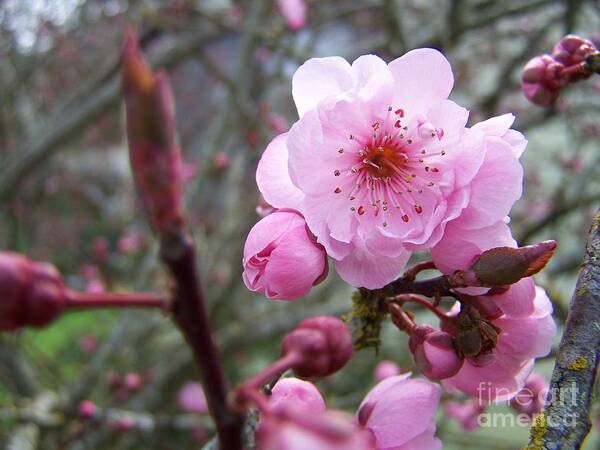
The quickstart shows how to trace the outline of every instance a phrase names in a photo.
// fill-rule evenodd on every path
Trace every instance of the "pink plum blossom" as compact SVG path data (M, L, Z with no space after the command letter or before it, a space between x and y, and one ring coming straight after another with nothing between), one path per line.
M277 0L277 4L280 12L289 28L293 31L298 31L306 26L306 18L308 10L308 7L305 0Z
M434 436L436 426L435 417L440 397L440 390L439 386L422 379L410 379L410 374L392 376L382 381L371 390L360 405L357 415L357 421L375 436L377 450L393 449L398 450L416 450L420 449L437 450L442 448L441 441Z
M545 356L550 352L556 331L556 325L552 317L552 304L543 289L535 287L534 309L529 316L512 316L498 312L486 317L482 313L483 319L497 330L497 340L490 351L473 357L467 357L458 373L452 377L443 380L442 384L450 391L458 390L487 402L494 400L504 400L512 398L522 389L533 367L534 359ZM450 330L451 326L447 331L456 335L456 330Z
M326 410L325 402L315 385L307 381L292 377L290 378L284 378L278 381L272 390L269 402L271 409L276 410L287 407L288 404L295 408L301 408L311 413L320 413Z
M177 404L181 410L190 413L206 414L208 412L208 408L204 391L199 383L191 382L187 382L179 391L177 395Z
M514 118L510 115L502 116L466 129L468 111L448 99L454 81L450 65L442 54L432 49L417 49L387 64L375 55L361 56L351 65L340 57L313 58L297 69L292 81L292 92L300 117L288 132L277 136L265 150L257 169L257 184L266 201L277 208L293 208L302 213L311 231L333 259L339 275L350 285L372 289L381 287L395 278L403 268L412 251L432 248L443 237L446 224L467 213L466 222L454 224L456 229L481 229L495 226L508 212L521 193L522 170L518 158L526 143L521 135L509 129Z
M451 401L447 403L444 409L447 415L455 419L464 431L469 432L473 432L480 426L479 417L486 409L486 404L478 399L471 399L462 403Z
M244 267L243 278L245 284L250 290L262 293L272 299L282 299L289 300L298 298L307 294L313 286L323 280L327 273L327 256L322 247L313 240L302 216L294 211L286 210L280 210L266 216L251 229L245 244L243 262Z
M379 382L387 378L400 374L400 369L398 365L394 362L389 360L386 360L379 362L375 369L375 379Z

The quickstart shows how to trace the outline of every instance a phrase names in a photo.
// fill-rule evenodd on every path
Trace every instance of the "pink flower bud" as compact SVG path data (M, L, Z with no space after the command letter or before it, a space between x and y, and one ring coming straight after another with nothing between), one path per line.
M378 382L390 377L400 374L400 369L397 364L392 361L384 360L379 363L376 367L375 372L375 378Z
M273 411L277 411L290 406L293 408L299 408L311 413L320 413L326 411L326 405L321 395L315 385L309 382L296 378L284 378L279 380L272 390L269 403Z
M119 432L128 432L134 430L136 427L136 422L132 417L128 416L122 416L117 419L112 425L115 430Z
M550 55L541 55L530 60L525 66L522 72L521 81L521 87L526 97L532 102L543 107L547 107L553 104L559 96L560 90L567 82L560 77L561 70L565 69L563 65L556 61Z
M307 5L305 0L277 0L278 7L288 26L293 31L298 31L306 26Z
M359 407L357 414L357 422L371 432L375 436L377 449L441 449L441 441L434 437L435 429L435 418L440 396L440 390L439 386L423 379L409 379L410 373L387 378L375 386L367 395Z
M87 420L91 418L96 414L97 410L97 406L93 402L88 400L83 400L79 405L78 410L78 414L81 419Z
M422 372L426 376L431 379L438 380L451 377L457 373L462 366L463 361L457 354L452 336L448 333L443 331L438 331L427 325L419 325L412 332L409 341L409 347L412 353L416 365Z
M296 411L287 407L284 411L264 417L261 422L257 436L258 450L375 450L373 436L367 431L362 429L344 414L336 411L331 411L310 414L305 411Z
M230 166L230 160L229 156L225 153L221 152L218 152L214 157L213 163L215 168L220 171L225 170Z
M553 48L552 57L558 62L562 64L566 67L573 66L582 63L591 55L598 51L593 43L593 42L575 35L567 35L560 40ZM582 73L578 73L568 78L571 82L586 78L592 74L586 75Z
M344 322L337 318L328 316L318 316L307 319L300 323L296 329L285 337L282 344L282 354L285 356L292 352L302 355L302 361L293 367L294 372L301 377L322 377L327 376L339 370L351 359L353 352L353 343L351 334Z
M328 271L327 256L322 246L316 243L310 235L303 217L294 211L288 210L280 210L265 217L252 228L245 243L243 263L244 267L243 279L246 286L253 291L262 293L269 298L289 300L296 299L307 294L313 286L321 282L326 276Z
M544 405L548 391L549 385L546 379L541 375L536 373L532 373L525 383L525 385L517 395L511 399L510 406L519 412L532 416L539 413L543 410Z
M190 413L205 414L208 412L208 408L206 398L202 386L198 383L192 382L188 382L180 389L177 395L177 404L182 411Z
M49 263L39 262L34 262L23 256L12 252L0 252L0 301L0 330L15 330L24 326L43 327L58 317L65 308L67 291L61 276L55 267Z
M79 344L82 351L89 354L94 352L97 348L98 344L98 342L95 336L87 334L87 335L82 336L79 340Z

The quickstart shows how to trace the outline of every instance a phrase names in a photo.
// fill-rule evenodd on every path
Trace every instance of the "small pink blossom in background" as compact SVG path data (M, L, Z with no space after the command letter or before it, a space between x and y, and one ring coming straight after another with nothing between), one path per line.
M260 62L264 63L270 59L272 55L271 51L265 47L262 46L257 49L256 53L256 57Z
M116 431L121 432L126 432L133 431L136 427L136 422L132 417L128 416L123 416L118 418L118 419L111 423L112 428Z
M222 171L222 170L226 170L230 165L230 159L229 157L226 153L220 152L214 155L213 164L216 169Z
M438 450L442 448L442 442L434 436L436 427L435 418L440 396L440 390L439 386L423 379L410 379L410 373L387 378L375 386L367 395L361 404L356 416L359 423L373 434L376 440L376 449L381 450L387 449L402 450L425 449L432 450Z
M552 304L543 289L536 287L533 292L534 298L534 309L529 315L519 316L512 316L500 313L486 319L501 330L499 334L497 344L491 353L483 355L475 359L467 358L459 372L452 377L442 380L444 387L450 391L458 390L486 402L497 400L507 400L515 396L523 387L533 367L534 359L545 356L550 352L556 331L556 325L552 317ZM526 288L523 295L531 295L530 291Z
M448 416L454 418L465 432L473 432L480 427L479 418L480 414L484 413L486 409L485 403L477 399L472 399L461 403L455 401L451 401L446 404L444 410Z
M110 255L109 247L109 243L107 239L103 237L98 237L93 241L92 248L92 256L95 262L102 264L106 263Z
M196 163L182 161L181 166L181 176L183 184L193 180L197 175L199 171L199 165Z
M454 221L455 234L470 235L475 229L483 236L503 232L501 222L521 193L522 169L518 159L526 144L524 137L510 128L515 117L509 114L486 121L467 129L468 111L448 99L454 80L450 65L441 53L432 49L417 49L387 64L375 55L361 56L351 65L339 57L315 58L304 63L295 73L292 82L292 92L300 117L288 132L277 136L265 150L257 169L257 184L266 201L275 207L296 209L304 216L311 231L333 260L340 276L352 286L373 289L381 287L395 278L405 265L412 251L430 249L443 238L447 224Z
M395 362L388 360L383 361L379 362L375 369L375 378L377 382L379 382L387 378L401 374L400 373L400 368Z
M83 278L86 283L85 291L89 293L100 293L105 292L105 285L101 277L102 277L101 273L97 266L89 264L86 264L81 267L81 274Z
M98 344L97 338L95 336L87 334L79 338L79 344L82 351L89 354L94 352L97 348Z
M305 414L301 411L294 411L293 406L275 414L269 414L261 418L261 422L257 435L258 450L376 450L372 435L355 424L351 418L338 411L328 411L319 413Z
M308 6L305 0L277 0L278 9L285 20L289 28L293 31L298 31L306 26L306 19L308 11Z
M243 280L248 289L262 293L272 299L292 300L306 295L314 285L323 280L327 273L327 256L322 247L314 242L301 215L293 211L286 211L280 210L265 217L252 228L245 243L243 263L244 267Z
M199 383L191 382L187 382L179 391L177 395L177 403L180 409L185 412L192 413L205 414L208 412L208 408L205 395L201 385Z
M145 244L147 240L145 234L138 230L132 229L128 229L120 238L117 244L117 249L119 253L124 255L138 253Z
M279 114L273 113L269 113L267 123L270 129L275 133L280 134L284 132L289 129L289 123L287 119L283 116Z
M134 392L140 390L143 385L143 380L140 374L135 372L129 372L124 376L123 381L124 388L130 392Z
M549 387L548 381L540 374L536 373L532 373L528 378L522 390L514 397L510 401L510 405L517 411L528 415L532 417L536 414L540 413L543 409Z
M97 408L96 404L89 400L84 400L79 404L78 411L79 417L83 419L89 419L93 417L96 413L98 408Z
M315 385L307 381L296 378L283 378L278 381L272 390L269 402L271 408L275 411L279 409L288 407L287 404L294 408L299 408L303 409L309 413L320 413L326 411L326 405L321 395Z

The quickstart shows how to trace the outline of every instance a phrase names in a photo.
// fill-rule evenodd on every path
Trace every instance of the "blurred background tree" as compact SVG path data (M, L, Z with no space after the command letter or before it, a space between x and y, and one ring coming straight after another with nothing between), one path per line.
M157 261L157 245L150 234L133 186L126 147L119 81L119 57L125 27L136 26L144 49L154 67L168 70L177 104L178 129L185 160L186 194L193 234L198 244L210 311L230 379L238 381L260 369L277 354L281 335L309 314L343 314L350 309L351 289L332 275L307 298L293 303L270 301L248 292L241 281L243 239L257 219L258 192L253 179L257 162L265 145L297 119L291 97L291 74L308 57L339 55L351 60L364 53L375 53L389 61L414 48L428 46L441 49L451 60L457 81L452 97L471 109L471 123L510 111L517 115L516 127L531 141L523 158L526 171L525 194L512 212L512 227L521 245L552 238L561 244L554 260L536 280L550 291L559 323L563 323L583 252L587 229L600 200L600 81L593 80L570 87L554 109L543 110L528 103L519 89L519 71L530 57L550 50L559 37L573 31L600 44L600 5L594 0L404 0L308 1L306 23L296 23L282 15L278 5L286 2L213 0L1 0L0 15L0 246L57 264L71 287L86 290L165 290L168 283ZM0 444L12 449L196 449L213 434L210 419L178 410L178 388L197 377L189 351L175 328L159 312L99 312L68 315L49 329L0 336ZM318 384L331 406L353 410L374 381L373 368L380 359L392 359L408 371L412 363L401 334L385 327L380 350L362 350L342 372ZM517 449L527 441L527 428L496 425L467 435L440 414L439 433L447 448ZM92 400L113 424L112 428L82 421L77 408L84 399ZM548 375L553 356L537 364ZM586 441L590 450L598 443L597 433Z

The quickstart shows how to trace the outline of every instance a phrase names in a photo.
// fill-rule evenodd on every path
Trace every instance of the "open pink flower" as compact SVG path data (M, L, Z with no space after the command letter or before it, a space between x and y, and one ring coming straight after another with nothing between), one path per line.
M357 415L357 421L375 436L377 450L384 450L390 449L399 450L416 450L420 449L437 450L442 448L441 441L434 437L435 429L435 416L440 397L440 390L439 386L423 379L410 379L410 373L387 378L375 386L367 395L360 406Z
M252 228L245 243L243 263L244 267L243 278L244 283L250 290L263 293L269 298L290 300L295 299L307 294L314 285L323 280L327 273L327 256L321 245L315 243L309 234L304 220L301 215L294 211L285 211L279 210L265 217Z
M266 201L275 207L296 209L303 214L311 231L333 259L340 276L351 285L377 289L394 279L405 265L411 251L430 248L441 239L446 223L459 217L463 209L471 203L469 226L481 228L502 219L520 193L520 166L514 152L516 146L522 151L523 141L510 130L513 116L502 116L470 129L465 127L468 111L447 99L453 85L453 75L449 64L442 54L432 49L417 49L388 64L373 55L361 56L351 65L340 57L316 58L308 61L298 69L293 78L293 95L300 117L289 132L275 138L264 152L257 171L257 184ZM494 178L492 167L500 163L499 177ZM470 186L479 172L480 183Z
M553 338L556 333L556 325L552 317L552 304L543 289L536 286L533 311L530 315L517 317L497 312L488 317L482 314L482 319L495 328L497 333L497 339L491 350L475 357L467 357L458 373L452 377L444 379L442 383L448 390L458 390L487 402L512 398L523 386L532 369L535 358L546 356L551 350ZM457 334L457 330L447 330L452 333Z

